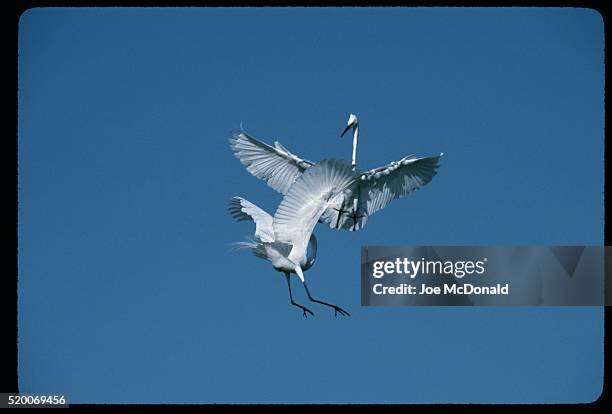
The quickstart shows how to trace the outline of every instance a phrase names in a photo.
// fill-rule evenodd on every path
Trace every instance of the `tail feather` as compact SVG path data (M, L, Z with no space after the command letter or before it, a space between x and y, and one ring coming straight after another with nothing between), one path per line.
M232 251L236 251L244 249L252 249L256 248L259 243L258 241L252 238L247 238L247 240L245 241L241 241L232 243Z
M264 242L257 238L249 239L245 241L237 242L233 243L234 250L247 249L251 250L252 254L257 257L266 260L271 260L278 255L282 256L286 258L288 257L293 247L291 244L280 242Z
M259 242L253 241L244 241L242 242L236 242L232 243L233 251L239 251L237 250L247 249L251 250L252 254L257 257L263 259L267 260L268 258L265 248L264 244Z
M270 259L276 255L274 254L280 254L281 256L288 257L292 249L292 245L287 243L279 242L256 242L248 245L250 247L254 256L267 260L272 260ZM269 248L274 250L268 250ZM274 253L275 250L278 253Z
M265 247L264 243L260 243L258 244L252 248L252 252L254 256L262 259L267 260L268 256Z

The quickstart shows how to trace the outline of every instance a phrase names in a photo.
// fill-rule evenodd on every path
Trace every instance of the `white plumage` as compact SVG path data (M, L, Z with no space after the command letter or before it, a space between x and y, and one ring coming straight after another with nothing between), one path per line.
M256 205L241 197L235 197L230 201L229 210L231 215L238 221L246 221L251 220L256 223L255 238L263 242L274 242L273 217Z
M291 153L276 141L274 147L260 141L241 130L233 133L229 140L230 146L236 156L252 175L263 180L271 187L282 194L286 194L293 182L308 168L314 165L311 161L303 160Z
M313 265L316 254L316 238L314 238L313 230L321 215L329 207L337 204L337 198L343 194L345 190L359 181L359 177L346 162L335 160L324 160L308 169L296 179L287 192L273 217L252 203L240 197L235 197L231 200L229 208L231 215L239 221L246 220L254 220L256 227L254 241L237 243L240 247L250 248L256 256L270 261L274 269L285 274L289 288L291 303L302 309L305 316L312 311L294 302L291 292L290 281L290 273L297 274L304 286L310 300L333 308L335 314L350 315L346 311L335 305L312 298L308 289L303 272ZM309 241L313 252L310 257L307 253Z
M366 223L369 216L386 207L392 200L405 196L429 183L438 170L440 155L421 158L410 155L381 167L362 172L355 172L359 176L341 197L335 197L322 214L320 219L329 223L330 227L355 231L361 229ZM269 186L283 194L287 194L295 180L316 163L301 158L293 154L276 141L273 147L251 136L244 129L234 133L229 140L230 146L236 156L252 175L265 181ZM352 128L354 132L353 145L352 168L356 170L356 152L359 122L355 115L351 114L346 127L342 135Z

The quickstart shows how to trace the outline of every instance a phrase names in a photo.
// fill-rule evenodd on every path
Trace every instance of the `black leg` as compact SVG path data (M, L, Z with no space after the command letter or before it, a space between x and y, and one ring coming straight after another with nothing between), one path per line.
M290 299L291 304L302 309L304 318L307 318L307 313L314 316L313 312L307 308L293 301L292 294L290 282L290 273L285 273L289 291Z
M353 210L350 215L353 221L352 231L355 231L358 219L359 219L365 216L363 215L358 215L356 211L354 210Z
M332 307L334 310L334 315L336 318L338 313L339 313L343 316L351 316L348 312L336 305L331 304L326 302L315 299L312 297L307 286L305 282L303 282L304 287L306 291L308 297L310 301L318 303L327 306Z
M347 210L343 210L342 208L338 209L334 208L334 210L338 211L338 214L336 223L334 227L334 228L338 228L339 222L341 218L342 214L347 212Z

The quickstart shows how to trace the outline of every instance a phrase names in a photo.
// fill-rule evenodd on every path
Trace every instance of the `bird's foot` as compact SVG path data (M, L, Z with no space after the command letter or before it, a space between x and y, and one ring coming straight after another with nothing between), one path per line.
M336 318L339 312L342 316L351 316L350 313L343 309L338 306L333 305L334 313L334 315Z
M292 299L291 304L294 306L300 308L303 312L303 317L306 318L308 317L308 313L309 314L312 316L314 316L314 314L311 310L304 306L295 302Z
M305 307L301 307L303 311L303 317L306 318L308 317L308 313L309 314L312 316L314 316L314 313L312 311Z

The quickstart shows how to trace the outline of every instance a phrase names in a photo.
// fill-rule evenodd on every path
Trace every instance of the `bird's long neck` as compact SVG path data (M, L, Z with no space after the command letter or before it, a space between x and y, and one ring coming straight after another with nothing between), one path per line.
M355 170L356 168L356 154L358 139L358 126L356 126L354 130L353 144L352 157L352 169Z

